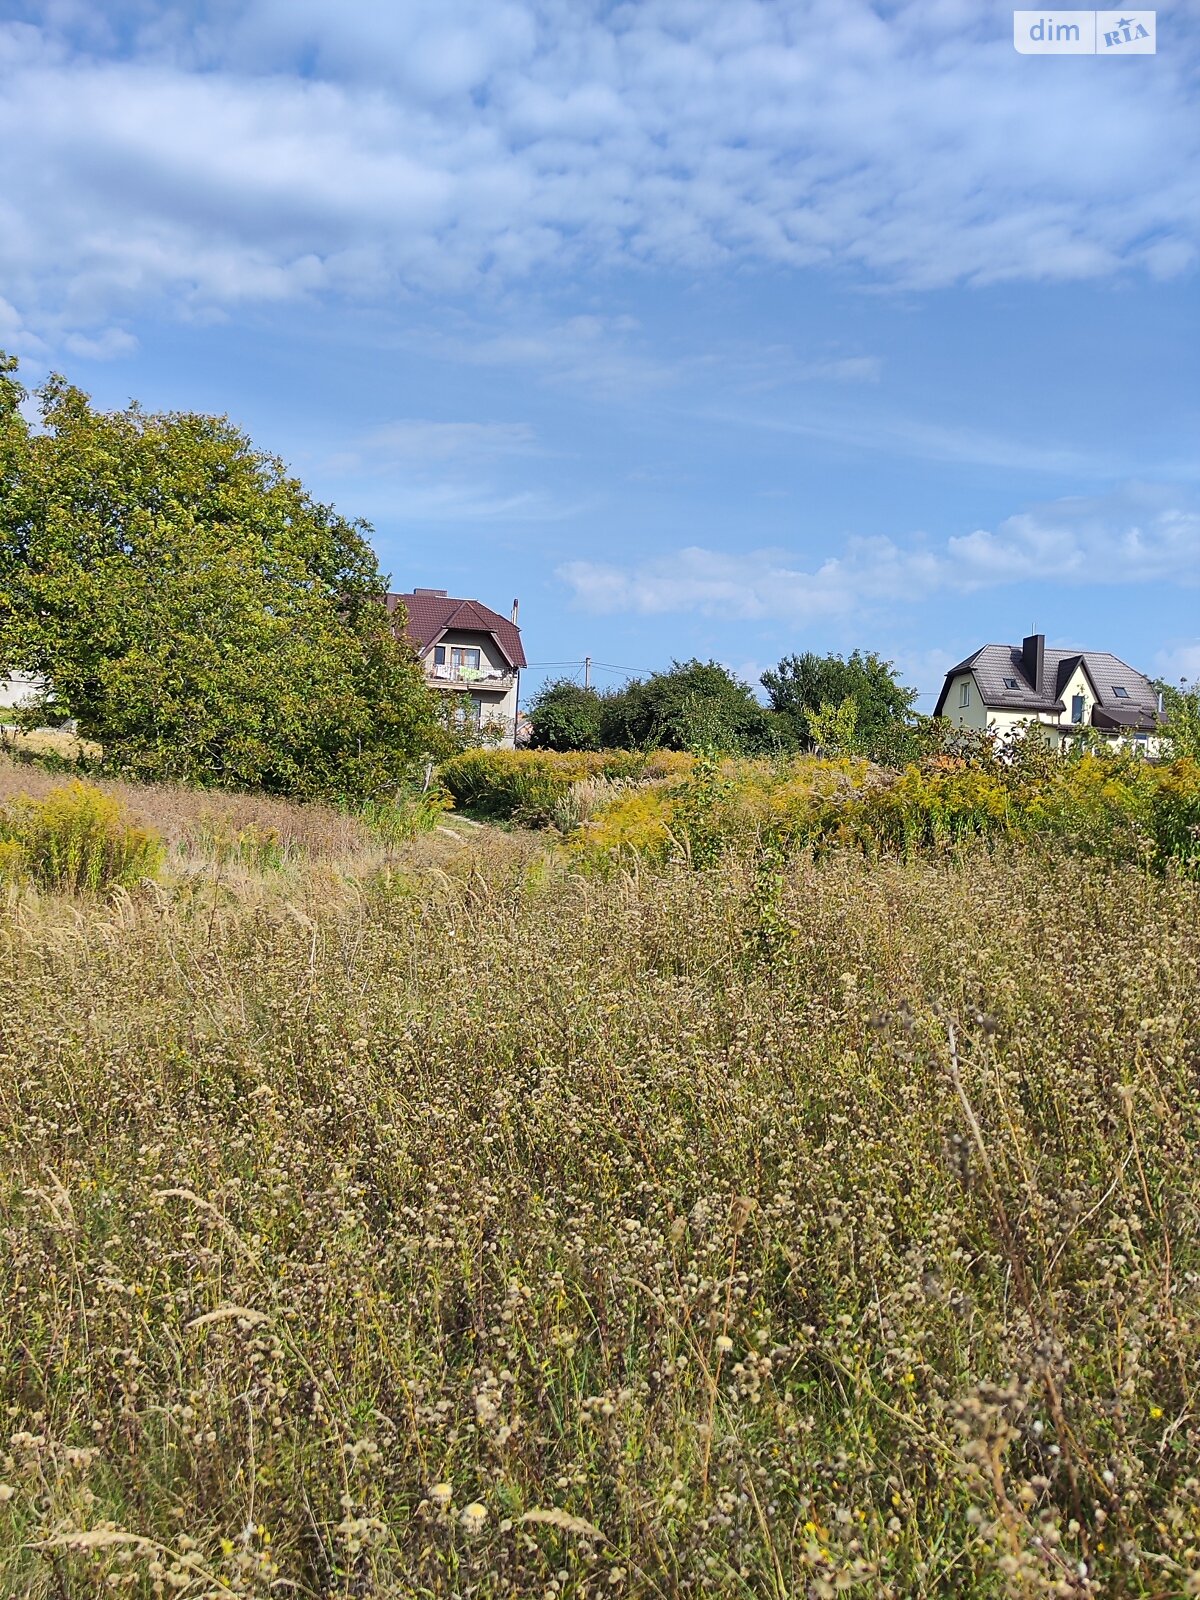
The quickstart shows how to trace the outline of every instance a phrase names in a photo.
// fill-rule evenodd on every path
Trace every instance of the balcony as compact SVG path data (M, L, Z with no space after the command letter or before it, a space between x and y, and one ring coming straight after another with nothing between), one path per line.
M493 694L504 694L514 687L516 679L515 673L489 669L444 665L426 666L425 672L426 680L432 687L459 691L468 690Z

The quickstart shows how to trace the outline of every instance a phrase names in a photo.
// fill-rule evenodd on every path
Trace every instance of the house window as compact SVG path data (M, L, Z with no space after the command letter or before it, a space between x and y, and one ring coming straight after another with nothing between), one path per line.
M1071 721L1075 724L1083 723L1084 717L1085 698L1083 694L1077 694L1072 697L1071 708Z
M1125 699L1129 698L1128 689L1124 686L1114 686L1113 693L1116 698Z
M436 645L434 651L434 664L437 666L444 666L446 662L446 647L442 645Z
M451 663L453 667L473 669L478 670L480 666L481 653L479 648L457 647L451 647Z
M1019 688L1017 679L1010 677L1005 677L1003 680L1004 686L1006 690L1016 691Z
M959 705L963 708L969 707L971 702L969 681L963 681L960 687L960 694Z

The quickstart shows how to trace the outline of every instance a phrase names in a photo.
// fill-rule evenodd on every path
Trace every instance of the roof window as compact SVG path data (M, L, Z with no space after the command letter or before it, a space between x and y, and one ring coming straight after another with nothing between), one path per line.
M1016 691L1019 687L1018 680L1013 677L1005 677L1003 681L1005 689Z
M1118 685L1113 687L1114 697L1122 699L1129 699L1127 687Z

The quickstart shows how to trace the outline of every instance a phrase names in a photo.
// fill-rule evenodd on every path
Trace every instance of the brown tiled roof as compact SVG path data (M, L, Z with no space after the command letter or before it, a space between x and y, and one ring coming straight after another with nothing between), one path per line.
M1108 652L1044 649L1044 682L1039 693L1027 676L1022 646L988 644L949 670L934 713L941 716L953 678L970 670L987 709L1056 714L1067 709L1060 697L1074 671L1081 663L1095 692L1098 710L1113 715L1120 713L1120 726L1155 727L1159 723L1156 691L1146 676ZM1127 689L1127 698L1114 694L1117 686ZM1008 689L1004 679L1015 680L1016 688Z
M430 593L413 592L387 595L387 608L393 612L402 604L407 616L407 634L423 656L448 630L484 632L494 637L507 661L515 668L527 666L519 629L512 621L477 601Z

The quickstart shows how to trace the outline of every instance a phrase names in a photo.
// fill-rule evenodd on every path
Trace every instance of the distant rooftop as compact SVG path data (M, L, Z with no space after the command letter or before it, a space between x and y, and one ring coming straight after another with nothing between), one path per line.
M987 644L949 670L934 715L941 715L952 679L965 672L972 672L984 705L990 709L1058 713L1067 709L1061 697L1075 670L1082 665L1093 688L1100 713L1123 726L1146 726L1158 723L1158 695L1147 676L1109 652L1046 648L1043 635L1031 635L1019 645Z
M407 616L407 633L422 656L450 630L486 633L494 637L505 658L515 668L525 667L527 663L517 622L472 599L452 597L444 590L417 588L408 593L391 594L386 597L387 608L393 613L402 605Z

